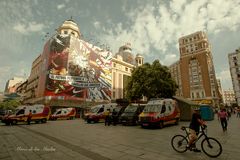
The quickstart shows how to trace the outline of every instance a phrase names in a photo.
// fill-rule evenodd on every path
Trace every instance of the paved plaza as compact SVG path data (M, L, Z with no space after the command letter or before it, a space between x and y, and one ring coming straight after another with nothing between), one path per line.
M120 125L114 126L106 126L102 123L92 124L88 124L80 118L75 120L71 120L49 121L45 124L35 124L29 125L21 124L14 126L5 126L1 123L0 130L0 160L49 160L73 160L71 159L80 160L154 160L207 160L212 158L207 157L204 153L197 153L188 151L184 153L178 153L173 150L170 143L172 137L176 134L183 133L179 127L183 125L188 126L189 122L180 122L180 124L176 126L169 126L162 129L143 129L139 126L124 126ZM238 120L235 115L229 120L229 126L228 131L224 133L221 129L220 124L216 118L214 121L208 121L208 135L218 139L221 143L223 147L223 152L220 157L211 159L223 160L238 160L240 156L240 137L240 117Z

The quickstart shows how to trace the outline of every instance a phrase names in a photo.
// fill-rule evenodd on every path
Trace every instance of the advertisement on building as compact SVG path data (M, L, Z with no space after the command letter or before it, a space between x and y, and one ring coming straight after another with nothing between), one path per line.
M62 35L58 34L51 38L50 43L48 58L46 64L48 74L47 74L44 97L46 95L49 99L58 98L56 99L72 100L83 99L88 101L92 101L111 100L111 65L112 53L84 41L68 35Z

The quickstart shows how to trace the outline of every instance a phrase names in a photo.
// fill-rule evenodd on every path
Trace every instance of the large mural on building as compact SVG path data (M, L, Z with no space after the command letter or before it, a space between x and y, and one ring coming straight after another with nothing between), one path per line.
M111 100L111 65L112 53L84 41L76 38L72 36L58 34L51 38L49 46L49 53L47 57L48 58L46 66L48 72L46 80L44 96L56 97L64 99L82 99L98 101L101 100Z

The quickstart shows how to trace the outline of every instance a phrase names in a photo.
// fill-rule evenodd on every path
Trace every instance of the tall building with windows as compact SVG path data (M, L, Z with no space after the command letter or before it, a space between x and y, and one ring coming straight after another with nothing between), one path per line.
M5 86L5 90L4 93L9 94L7 93L12 93L16 92L17 87L26 80L22 77L13 77L13 78L8 80Z
M132 51L131 45L130 43L126 43L126 44L120 47L118 52L116 54L112 59L112 99L116 99L125 98L125 88L127 84L128 79L131 75L134 68L143 64L144 60L144 58L139 54L136 55L134 59L134 57Z
M235 91L235 95L237 102L238 106L240 106L240 48L235 51L235 52L228 54L228 58L230 70L231 76L233 87L234 93Z
M39 76L43 66L42 61L42 54L40 54L32 63L32 67L31 69L30 76L28 77L26 89L24 96L25 95L24 99L25 103L32 103L37 100L35 99L40 96L38 96L39 80Z
M179 66L180 62L181 61L178 61L169 66L169 70L171 74L172 77L175 81L178 86L178 88L176 92L176 96L182 97L183 96L182 91L182 84L181 79L180 64Z
M236 103L236 100L234 90L230 89L226 90L223 90L223 100L225 105L230 106L231 106L231 105Z
M144 58L139 54L134 57L132 53L131 43L127 43L120 47L119 50L114 57L113 57L111 52L107 49L103 49L87 42L83 40L77 24L71 19L63 22L57 30L57 33L52 36L45 44L42 53L33 61L30 75L24 85L18 89L24 97L24 103L38 103L47 104L54 107L65 106L74 106L83 107L94 105L100 103L106 103L114 99L124 98L124 88L126 87L128 78L131 74L134 67L141 66L143 63Z
M184 97L192 100L198 103L204 103L210 104L214 106L218 106L220 100L218 87L213 63L213 59L211 51L211 47L208 40L206 33L199 31L189 35L184 36L179 39L179 45L180 57L179 66L181 75L182 95Z
M51 106L86 106L90 104L102 103L111 101L111 72L112 54L109 50L103 49L85 41L82 38L80 30L77 24L74 20L70 19L63 22L58 28L56 33L47 40L43 48L43 52L35 59L32 65L31 73L29 77L25 97L25 103L38 103L47 104Z

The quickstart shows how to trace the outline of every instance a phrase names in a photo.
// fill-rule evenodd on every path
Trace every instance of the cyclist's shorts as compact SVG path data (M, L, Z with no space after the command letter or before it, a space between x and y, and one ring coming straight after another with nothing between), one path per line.
M190 139L197 139L197 135L195 130L191 129L189 129L190 137Z

